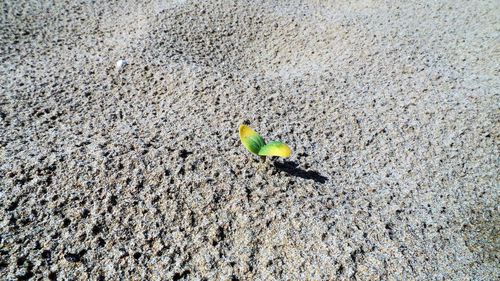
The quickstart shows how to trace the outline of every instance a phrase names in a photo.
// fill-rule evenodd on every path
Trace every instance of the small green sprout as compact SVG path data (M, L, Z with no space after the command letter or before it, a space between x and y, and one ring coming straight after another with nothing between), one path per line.
M256 132L249 127L245 125L240 125L239 129L239 133L242 144L251 152L256 155L260 156L262 161L265 161L265 156L277 156L286 158L291 155L291 150L289 146L281 142L276 141L272 141L266 144L263 138Z

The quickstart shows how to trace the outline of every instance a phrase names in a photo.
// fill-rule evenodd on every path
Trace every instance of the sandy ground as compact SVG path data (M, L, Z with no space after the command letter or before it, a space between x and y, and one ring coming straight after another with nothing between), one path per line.
M186 1L6 1L0 3L0 274L2 280L48 279L71 280L499 280L499 125L500 1L341 1L190 2ZM266 138L285 141L294 149L291 159L270 159L263 165L239 143L238 124L248 123ZM114 65L122 58L130 63L119 71Z

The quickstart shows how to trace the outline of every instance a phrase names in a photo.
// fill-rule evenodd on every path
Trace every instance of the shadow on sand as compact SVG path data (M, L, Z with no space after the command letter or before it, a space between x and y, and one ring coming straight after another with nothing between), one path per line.
M285 172L292 176L300 177L300 178L313 180L318 183L324 184L328 179L320 174L319 172L315 171L311 171L305 170L299 167L297 163L292 161L284 161L283 163L277 162L274 163L274 166L280 170Z

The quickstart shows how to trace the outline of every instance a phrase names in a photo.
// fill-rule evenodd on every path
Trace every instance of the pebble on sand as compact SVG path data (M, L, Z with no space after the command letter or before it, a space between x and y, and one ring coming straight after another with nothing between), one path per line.
M128 65L128 62L126 60L120 59L122 60L118 60L116 63L116 67L117 69L121 69L127 65Z

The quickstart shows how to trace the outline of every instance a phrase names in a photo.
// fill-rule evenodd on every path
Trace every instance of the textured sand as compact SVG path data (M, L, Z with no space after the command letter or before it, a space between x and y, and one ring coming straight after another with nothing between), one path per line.
M499 123L500 3L496 1L367 1L268 1L264 2L116 1L3 1L0 8L0 279L123 280L499 280ZM295 152L289 160L273 159L263 165L240 145L236 129L244 121L268 139L287 141ZM121 58L130 63L119 71L114 67Z

